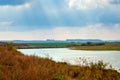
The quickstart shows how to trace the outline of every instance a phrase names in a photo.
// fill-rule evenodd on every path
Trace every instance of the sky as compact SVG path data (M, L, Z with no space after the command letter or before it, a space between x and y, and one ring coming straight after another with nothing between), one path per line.
M112 40L120 40L120 0L0 0L0 40L38 40L53 39L57 40L74 39L93 39Z

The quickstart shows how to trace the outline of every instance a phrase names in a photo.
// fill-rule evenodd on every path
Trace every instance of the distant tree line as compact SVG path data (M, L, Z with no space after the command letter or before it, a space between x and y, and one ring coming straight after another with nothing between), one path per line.
M78 46L98 46L105 45L105 43L104 42L100 42L98 43L92 42L80 43L73 43L73 42L69 44L68 43L67 47Z
M105 43L103 42L96 43L92 42L88 42L86 43L82 43L81 46L98 46L105 45Z

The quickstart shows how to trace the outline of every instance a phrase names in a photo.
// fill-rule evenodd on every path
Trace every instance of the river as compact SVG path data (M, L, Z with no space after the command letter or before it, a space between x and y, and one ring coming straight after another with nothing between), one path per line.
M96 62L100 60L101 60L105 63L109 63L110 66L111 64L113 68L119 71L120 67L120 51L95 51L79 50L71 50L67 48L44 48L42 49L18 49L18 51L19 51L26 55L33 55L41 57L47 57L53 59L54 61L67 62L71 64L77 64L77 65L86 60L88 62ZM81 60L82 58L82 61Z

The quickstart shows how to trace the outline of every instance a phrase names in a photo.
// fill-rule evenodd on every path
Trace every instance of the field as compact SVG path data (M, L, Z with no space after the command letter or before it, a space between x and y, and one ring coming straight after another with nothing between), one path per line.
M26 43L27 45L33 47L46 48L62 48L66 47L69 43Z
M0 80L120 80L120 73L119 73L111 68L110 69L106 69L106 67L107 65L101 61L100 61L97 63L92 63L88 65L84 66L81 65L75 66L65 63L55 62L47 58L41 58L33 56L26 56L21 53L17 51L16 51L15 47L10 46L6 45L8 46L0 46Z
M78 50L113 50L120 51L120 43L117 43L113 44L107 44L99 46L73 46L69 49L72 49L75 50L73 49Z

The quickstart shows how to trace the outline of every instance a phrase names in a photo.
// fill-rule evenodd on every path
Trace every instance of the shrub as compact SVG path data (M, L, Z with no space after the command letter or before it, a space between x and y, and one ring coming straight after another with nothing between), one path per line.
M91 61L90 66L92 68L93 68L101 70L106 68L108 64L107 63L103 63L103 61L99 61L96 63L92 63Z
M8 50L17 51L15 47L13 47L13 43L11 42L7 42L9 43L5 43L3 46L7 48Z
M96 43L96 46L106 45L104 44L106 43L101 42L103 43Z
M63 77L64 76L58 75L56 76L55 76L54 80L64 80Z

